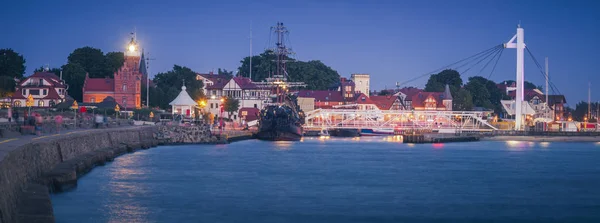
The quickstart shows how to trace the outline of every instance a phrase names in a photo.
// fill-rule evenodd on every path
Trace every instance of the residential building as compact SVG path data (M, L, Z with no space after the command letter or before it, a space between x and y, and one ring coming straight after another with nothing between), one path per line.
M231 78L225 75L203 74L197 74L197 80L200 80L204 81L204 92L208 98L205 110L216 115L220 115L220 105L224 103L224 98L229 97L236 99L240 101L240 110L232 113L231 118L236 121L241 121L245 118L250 118L254 117L254 109L248 109L253 108L260 110L265 102L270 93L270 89L261 87L253 83L249 78L243 77L235 77ZM221 114L226 117L230 114L225 111ZM239 113L244 111L244 114Z
M126 109L136 109L141 107L141 83L143 76L142 71L146 71L145 62L141 60L141 56L136 42L133 37L125 54L125 60L123 66L118 69L114 74L114 78L90 78L88 74L86 74L83 87L83 103L98 103L102 101L107 97L113 97L122 106Z
M446 85L444 92L429 92L421 91L413 95L412 96L410 105L411 109L418 110L446 111L452 111L452 101L453 99L448 85Z
M26 99L31 95L33 99L33 107L53 107L57 104L62 102L66 99L68 86L66 85L64 80L61 80L58 76L53 73L45 72L37 72L16 84L16 90L11 99L13 107L26 107Z

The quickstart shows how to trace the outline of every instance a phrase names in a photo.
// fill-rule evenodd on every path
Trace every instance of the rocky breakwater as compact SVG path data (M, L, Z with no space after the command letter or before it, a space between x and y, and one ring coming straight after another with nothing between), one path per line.
M0 148L0 223L13 222L54 222L53 212L49 192L64 191L77 186L77 179L97 165L101 165L119 155L143 148L149 148L158 144L156 137L157 127L150 126L113 129L103 129L50 137L43 140L34 140L28 143L12 148L8 147Z
M212 135L209 125L205 124L199 124L197 125L158 125L158 130L155 134L155 138L158 140L159 144L184 144L219 143L225 143L224 138L218 136Z

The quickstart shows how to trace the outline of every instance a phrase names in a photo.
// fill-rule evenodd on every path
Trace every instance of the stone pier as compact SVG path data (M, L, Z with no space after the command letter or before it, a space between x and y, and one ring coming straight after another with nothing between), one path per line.
M159 144L210 143L215 143L219 140L211 134L208 126L202 124L194 126L144 126L110 129L103 129L53 136L12 146L0 145L0 223L17 222L54 222L53 212L49 194L53 192L61 192L77 187L77 179L98 165L103 165L107 162L122 154L152 147Z

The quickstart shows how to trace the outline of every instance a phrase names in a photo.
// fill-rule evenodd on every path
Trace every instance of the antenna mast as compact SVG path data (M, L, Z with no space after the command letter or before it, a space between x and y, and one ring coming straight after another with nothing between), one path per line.
M548 98L549 98L548 94L549 82L549 78L548 73L549 75L548 68L548 57L546 57L545 60L545 68L546 72L545 79L545 88L546 100L546 104L549 109L549 103Z

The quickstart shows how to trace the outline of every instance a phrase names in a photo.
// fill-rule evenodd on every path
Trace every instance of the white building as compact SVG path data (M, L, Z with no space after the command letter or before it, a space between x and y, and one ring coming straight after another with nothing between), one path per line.
M262 88L252 83L250 79L245 77L239 77L229 78L224 75L202 74L198 74L196 79L204 81L204 92L208 98L205 110L216 115L221 115L220 106L223 102L221 99L228 97L239 100L239 110L232 113L231 118L235 121L240 122L243 120L252 121L248 119L254 119L259 114L248 114L249 111L256 111L261 109L270 92L269 89ZM225 110L222 117L228 117L228 114ZM244 114L238 114L241 110Z
M178 96L171 102L168 104L172 106L172 114L175 115L182 115L186 117L190 118L195 116L195 109L194 109L197 105L197 104L189 95L186 91L186 87L182 85L182 89Z
M369 83L370 79L370 75L368 74L351 74L351 80L354 82L355 86L355 91L358 93L363 93L368 96L369 96L370 91L370 87Z
M26 99L31 95L33 99L33 103L32 107L52 107L59 103L64 102L67 95L67 86L63 80L53 73L45 72L37 72L17 84L14 95L12 97L12 103L13 107L26 107Z

